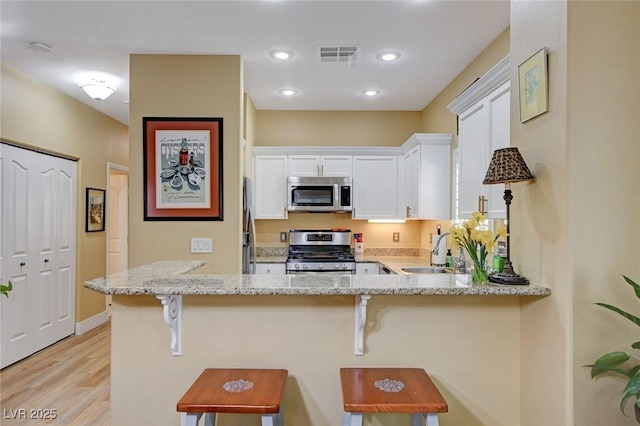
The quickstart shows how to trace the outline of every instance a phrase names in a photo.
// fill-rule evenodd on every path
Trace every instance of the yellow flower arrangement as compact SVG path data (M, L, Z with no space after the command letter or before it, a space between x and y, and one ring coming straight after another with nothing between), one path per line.
M487 255L495 245L498 238L505 238L507 234L505 226L500 226L494 236L490 230L482 230L478 229L479 225L486 221L486 217L479 212L473 212L471 218L460 226L453 227L450 231L450 233L456 246L462 246L466 251L473 262L474 267L472 278L474 282L488 282L488 274L486 266L486 261Z

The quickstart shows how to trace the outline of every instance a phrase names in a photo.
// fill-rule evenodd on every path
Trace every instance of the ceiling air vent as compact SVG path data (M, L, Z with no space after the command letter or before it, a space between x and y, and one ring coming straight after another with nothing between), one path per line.
M322 46L318 48L318 54L320 62L337 63L353 63L357 61L359 52L359 46Z

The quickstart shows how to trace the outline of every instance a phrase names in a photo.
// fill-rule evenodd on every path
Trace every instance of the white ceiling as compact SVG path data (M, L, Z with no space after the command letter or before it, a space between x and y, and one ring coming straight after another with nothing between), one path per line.
M509 1L402 0L390 1L317 1L283 0L241 1L93 1L15 1L1 0L0 4L1 42L0 57L2 61L124 123L128 123L128 74L129 54L241 54L244 62L245 88L259 110L421 110L498 35L509 25ZM317 54L318 46L358 45L362 51L357 63L320 63ZM77 85L93 74L115 85L117 93L102 102L91 100ZM382 63L375 58L378 53L387 50L400 51L403 57L392 63ZM285 49L295 52L293 60L285 62L272 59L268 53L275 49ZM50 53L37 52L28 47L28 42L44 42L55 49ZM277 92L284 87L297 89L298 93L289 99ZM381 90L381 95L367 99L360 92L370 88Z

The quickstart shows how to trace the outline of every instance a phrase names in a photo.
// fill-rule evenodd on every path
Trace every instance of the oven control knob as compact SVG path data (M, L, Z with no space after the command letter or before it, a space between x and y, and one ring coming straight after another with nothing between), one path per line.
M342 269L345 270L347 269L347 265L346 264L342 264Z
M319 264L318 268L322 270L324 268L324 264Z
M299 269L300 268L300 264L295 264L295 269Z
M307 264L303 264L303 269L308 269L308 265Z
M340 265L339 264L335 264L335 268L333 269L339 269L340 267Z

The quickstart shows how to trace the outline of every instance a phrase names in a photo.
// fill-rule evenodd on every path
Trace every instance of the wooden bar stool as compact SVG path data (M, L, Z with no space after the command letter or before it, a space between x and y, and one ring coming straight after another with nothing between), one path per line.
M439 426L438 413L443 413L448 411L447 403L424 370L417 368L341 368L340 373L343 401L343 426L362 426L364 413L412 413L412 426L422 425L433 426Z
M262 426L283 426L284 422L282 412L281 401L287 379L288 371L283 369L205 369L182 397L177 404L177 411L181 413L181 426L196 426L201 416L205 414L205 426L214 426L216 413L255 414L260 414L262 418Z

